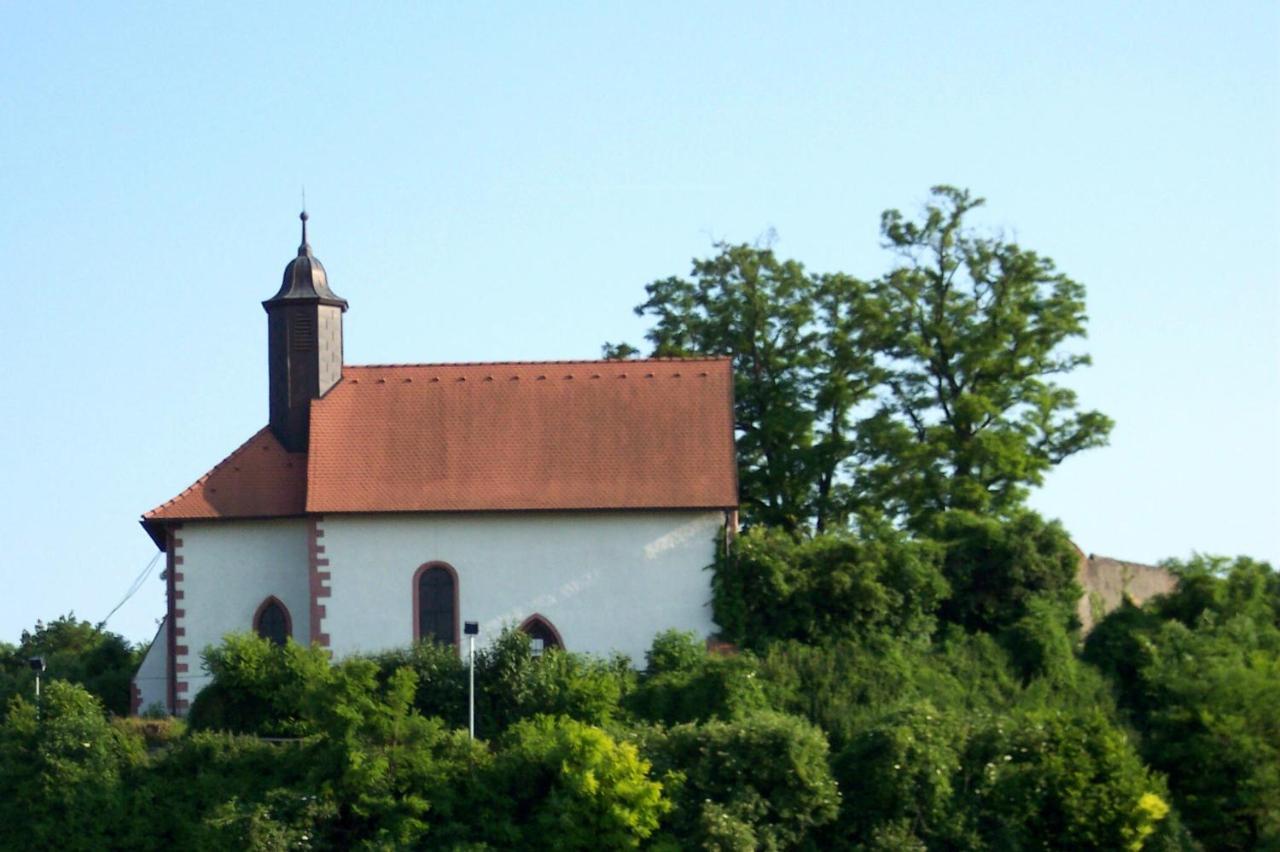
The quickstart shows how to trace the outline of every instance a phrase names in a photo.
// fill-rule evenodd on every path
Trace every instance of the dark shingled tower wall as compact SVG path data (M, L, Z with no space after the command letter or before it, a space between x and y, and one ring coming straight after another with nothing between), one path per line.
M280 291L262 304L268 315L270 400L270 428L289 452L306 452L308 445L311 400L320 398L341 380L343 363L342 316L348 304L329 289L323 264L312 255L306 232L308 216L302 212L302 241L296 258L286 266Z

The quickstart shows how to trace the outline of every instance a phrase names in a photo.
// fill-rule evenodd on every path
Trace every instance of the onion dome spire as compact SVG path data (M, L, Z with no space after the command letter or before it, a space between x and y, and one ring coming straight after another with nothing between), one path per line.
M286 301L305 300L341 307L344 312L349 304L329 288L325 269L319 260L312 254L307 233L308 215L304 209L300 215L302 236L297 255L285 268L281 289L263 305L268 306Z

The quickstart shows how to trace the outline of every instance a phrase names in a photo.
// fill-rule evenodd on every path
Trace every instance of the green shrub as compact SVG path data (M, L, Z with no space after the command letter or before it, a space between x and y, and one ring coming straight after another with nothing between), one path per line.
M832 762L843 796L838 835L839 846L859 844L880 849L890 837L904 845L928 843L933 848L957 845L966 832L962 801L956 801L962 753L970 731L957 715L941 711L925 700L885 716L873 726L860 733Z
M397 670L408 667L417 677L417 687L413 704L423 716L442 718L450 727L466 727L468 720L468 683L465 661L454 646L427 641L415 643L407 648L389 651L370 657L379 667L379 677L384 683Z
M712 655L691 635L670 631L656 637L648 654L649 668L626 699L626 707L639 718L668 725L713 719L729 720L765 709L768 703L757 669L757 659L749 653L728 656Z
M485 784L490 793L490 812L477 834L497 848L584 850L636 848L658 828L660 818L671 806L663 794L663 784L650 777L650 766L630 743L618 743L600 729L563 717L540 716L515 723L503 736Z
M646 653L646 674L651 675L692 670L701 664L707 656L706 645L698 640L693 631L681 631L670 629L655 636L650 648Z
M1068 713L1041 711L996 719L973 738L965 756L967 785L971 791L974 822L987 848L1016 849L1042 845L1049 838L1058 849L1139 849L1169 811L1163 784L1144 765L1124 733L1097 711Z
M194 849L287 848L285 842L308 849L301 836L317 843L330 832L335 808L312 775L318 754L313 742L271 744L255 737L212 732L195 732L175 740L155 756L151 765L135 775L129 801L134 835L124 848L155 849Z
M204 649L204 663L214 680L195 697L187 720L193 730L217 730L273 736L302 736L315 731L309 716L308 703L313 693L323 693L331 677L328 653L318 646L301 646L291 640L281 647L255 634L242 633L226 635L221 646Z
M563 715L593 725L604 725L616 715L621 698L630 688L634 675L626 658L604 660L588 655L550 649L538 657L532 656L530 638L519 630L507 629L491 645L476 654L477 735L493 738L517 721L543 714Z
M143 740L109 724L100 701L81 686L56 680L46 686L38 708L19 697L12 700L6 720L0 725L0 848L94 850L119 846L127 833L126 777L131 768L144 760Z
M828 744L821 731L802 719L767 711L732 721L679 725L667 731L649 731L643 745L658 771L683 778L674 795L677 803L668 823L673 837L681 846L718 849L765 850L789 849L812 845L814 830L835 819L841 798L828 764Z
M942 570L952 592L938 612L942 618L965 628L996 633L1027 615L1032 599L1048 598L1061 605L1065 624L1069 623L1082 590L1075 582L1080 556L1059 522L1048 522L1033 512L1022 510L1005 519L956 510L944 513L935 520L929 535L943 547Z
M881 526L871 526L856 536L850 533L826 534L803 540L776 530L755 528L738 537L727 553L718 554L713 581L714 616L727 638L745 648L760 648L775 640L821 641L833 638L864 638L875 634L927 639L934 627L934 611L948 589L936 565L937 551L930 542L909 540L903 533Z

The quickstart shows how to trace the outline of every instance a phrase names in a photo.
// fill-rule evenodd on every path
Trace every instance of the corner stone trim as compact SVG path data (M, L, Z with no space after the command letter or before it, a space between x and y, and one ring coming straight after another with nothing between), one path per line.
M324 630L324 621L326 617L326 606L320 602L322 598L328 598L331 594L329 583L331 572L327 570L330 561L325 557L325 547L321 542L324 535L323 516L312 516L309 521L308 550L309 564L310 612L310 643L327 649L330 645L330 637Z
M183 622L186 610L181 605L185 595L183 585L184 575L181 569L185 560L180 552L184 541L177 535L181 528L180 524L172 527L169 533L166 576L168 608L169 692L168 698L171 712L176 715L183 715L189 708L189 699L185 696L189 691L190 685L186 677L190 667L190 652L185 640L186 631Z

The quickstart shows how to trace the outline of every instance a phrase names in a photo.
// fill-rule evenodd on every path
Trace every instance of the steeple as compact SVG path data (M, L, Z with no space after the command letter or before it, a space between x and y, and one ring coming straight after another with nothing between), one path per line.
M342 379L342 314L348 307L347 302L329 289L325 268L311 251L307 235L308 213L301 212L302 238L296 257L286 266L279 292L262 304L268 315L270 399L270 425L276 436L289 452L306 452L309 436L310 401L320 398Z

